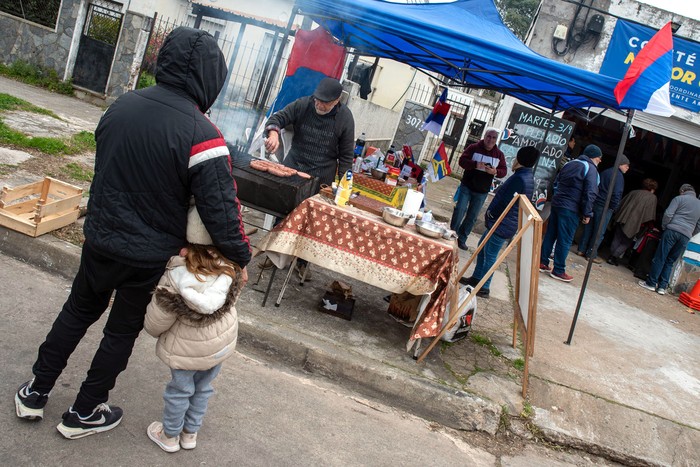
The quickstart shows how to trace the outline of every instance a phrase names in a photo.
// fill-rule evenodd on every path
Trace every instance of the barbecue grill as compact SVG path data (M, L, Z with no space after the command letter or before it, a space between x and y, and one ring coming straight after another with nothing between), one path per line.
M253 157L247 154L239 152L229 145L229 149L232 155L233 173L238 189L238 197L241 203L253 209L278 217L284 217L305 199L319 192L320 180L316 177L308 179L295 175L288 177L281 177L254 169L249 165Z

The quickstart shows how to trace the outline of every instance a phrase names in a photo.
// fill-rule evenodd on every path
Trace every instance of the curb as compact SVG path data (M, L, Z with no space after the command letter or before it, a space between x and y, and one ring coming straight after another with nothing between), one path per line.
M287 327L261 320L250 314L240 317L238 342L244 353L251 353L266 361L282 364L288 368L325 379L385 404L458 430L481 431L494 435L498 429L502 410L498 404L460 390L426 380L380 362L346 350L340 351L331 345ZM0 252L71 280L79 269L81 248L49 235L33 238L0 226Z

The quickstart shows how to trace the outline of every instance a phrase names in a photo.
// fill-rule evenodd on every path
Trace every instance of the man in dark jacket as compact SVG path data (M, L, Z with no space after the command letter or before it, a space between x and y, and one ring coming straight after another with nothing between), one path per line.
M283 161L284 165L320 178L321 184L331 185L335 179L336 173L341 176L351 169L355 139L354 132L354 118L348 107L340 103L343 87L337 80L326 77L321 80L313 94L296 100L271 116L266 123L265 132L266 136L265 147L268 152L274 153L279 148L279 134L282 129L290 125L294 127L294 134L289 152Z
M90 326L96 322L108 307L114 291L114 298L101 342L75 400L57 428L65 438L74 439L109 430L117 426L122 418L122 409L105 404L117 377L126 367L136 339L143 326L146 307L169 258L186 246L186 224L189 201L193 196L198 211L214 243L227 258L245 268L251 257L249 242L243 230L229 153L221 133L203 114L214 102L224 83L227 67L214 38L205 32L189 28L176 28L165 40L158 56L155 86L123 95L112 104L102 117L96 131L96 162L84 230L85 237L80 266L67 300L40 348L33 369L34 379L21 385L15 396L16 413L20 418L41 419L49 394L73 352Z
M551 213L549 218L547 231L542 242L540 264L539 268L540 272L549 272L551 277L568 283L574 278L565 272L566 260L579 220L585 224L589 222L593 215L593 204L598 192L599 176L596 168L602 158L602 152L597 145L588 145L580 157L564 165L555 179ZM554 269L549 267L549 256L556 241L556 247L554 253Z
M456 205L451 219L450 228L458 233L458 247L463 250L467 249L466 241L474 225L491 187L494 176L500 178L504 177L507 172L507 166L504 155L497 146L499 131L494 128L488 128L484 134L483 140L468 146L460 157L459 164L464 170Z
M533 168L540 154L535 147L524 147L519 149L512 166L513 173L498 189L485 214L485 223L487 228L478 244L481 244L497 220L516 194L524 194L528 200L532 198L534 187ZM516 232L518 227L518 203L516 202L508 212L477 256L477 263L472 276L466 279L460 279L460 282L468 285L475 286L479 283L495 262L502 247ZM476 295L483 298L489 297L490 292L490 283L493 276L490 276Z
M665 294L670 278L671 270L675 262L684 252L691 237L700 232L700 201L697 197L693 186L689 184L683 184L679 190L680 194L673 199L664 213L662 221L663 234L659 245L652 261L651 268L646 280L639 281L639 285L644 288L656 292L661 295Z
M578 246L577 256L592 258L595 263L600 263L603 261L597 258L597 249L602 241L609 222L613 214L617 209L621 201L624 190L624 175L629 169L629 159L623 155L618 170L619 172L615 178L615 185L613 188L608 210L604 213L603 211L614 169L614 167L608 168L601 173L598 188L598 194L594 203L592 222L585 224L582 236ZM601 223L603 224L600 237L596 246L596 254L593 256L593 240Z

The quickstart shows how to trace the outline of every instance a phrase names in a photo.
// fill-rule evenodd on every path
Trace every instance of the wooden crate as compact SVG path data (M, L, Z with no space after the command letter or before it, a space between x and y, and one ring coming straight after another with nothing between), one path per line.
M47 176L44 180L12 188L4 187L0 196L0 225L30 236L35 237L70 224L76 221L79 216L79 207L83 190L75 186Z

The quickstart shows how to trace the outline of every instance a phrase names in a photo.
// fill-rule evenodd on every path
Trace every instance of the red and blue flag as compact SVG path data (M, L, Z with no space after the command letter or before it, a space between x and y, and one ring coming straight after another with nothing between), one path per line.
M431 162L427 168L431 181L435 182L451 174L451 168L449 164L445 149L444 142L441 142Z
M673 55L673 37L671 29L671 23L668 23L652 37L648 43L644 46L629 67L625 75L615 88L614 92L617 102L623 108L643 110L645 112L662 116L670 116L675 112L670 103L670 86Z
M448 90L445 88L430 114L426 119L420 130L427 130L439 136L443 124L447 115L448 115L451 105L447 103L447 96Z

